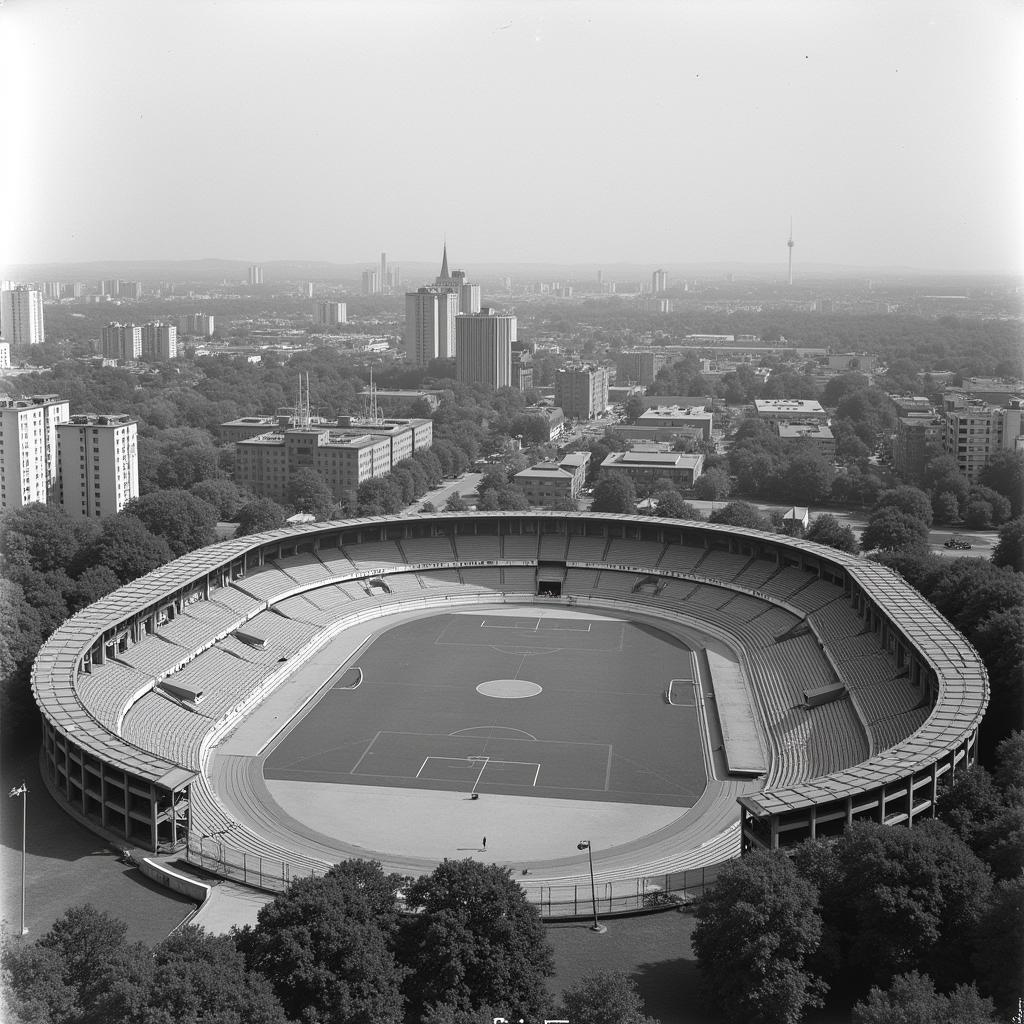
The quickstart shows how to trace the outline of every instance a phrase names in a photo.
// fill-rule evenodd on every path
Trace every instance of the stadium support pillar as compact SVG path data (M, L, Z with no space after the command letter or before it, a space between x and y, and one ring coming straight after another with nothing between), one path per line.
M809 811L809 838L812 840L816 839L816 829L817 807L816 805L812 804Z

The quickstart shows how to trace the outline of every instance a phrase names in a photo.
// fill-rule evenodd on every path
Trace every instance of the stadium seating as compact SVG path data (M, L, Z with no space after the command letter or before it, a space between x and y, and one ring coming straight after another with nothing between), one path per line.
M569 542L567 560L572 561L597 562L612 561L627 561L617 557L613 559L609 558L607 554L610 544L615 544L604 537L590 537L572 536Z
M354 565L345 552L337 548L321 548L317 555L321 562L330 573L339 574L345 574L354 570Z
M261 567L250 570L245 577L237 581L235 585L259 600L264 601L272 600L284 591L295 588L295 581L273 563L268 563Z
M757 588L765 593L783 600L786 600L796 591L816 578L798 568L786 567L779 570Z
M748 589L761 590L763 583L773 575L778 569L777 563L766 559L754 558L749 560L741 572L734 577L733 582Z
M504 537L502 543L502 557L508 559L536 559L538 552L538 538L534 535L510 535Z
M567 536L559 534L542 534L540 537L539 552L537 556L540 561L564 561L567 557Z
M319 582L330 577L330 572L324 564L314 554L304 553L284 559L280 559L275 564L298 584L305 584Z
M501 569L503 589L508 592L525 593L534 594L536 587L536 573L533 568L521 567L506 567Z
M788 602L808 613L812 613L837 598L842 596L842 590L833 584L823 580L815 580L809 584L795 591L788 597Z
M222 588L211 589L210 600L226 607L242 615L246 615L260 607L260 602L248 593L243 591L233 584Z
M719 550L711 549L700 563L698 571L702 575L727 582L733 580L749 561L749 556Z
M357 569L368 569L382 567L389 565L406 565L407 561L397 543L393 541L375 543L364 543L349 549L344 549L345 553Z
M402 540L401 546L409 563L423 563L443 561L450 561L456 556L451 541L446 535L433 537Z
M455 540L456 558L466 560L476 560L495 561L502 557L500 539L496 536L468 536L458 536Z
M679 572L691 572L708 551L704 548L671 543L666 545L665 549L657 563L658 568Z
M863 631L864 622L844 598L837 598L821 607L809 616L808 620L813 626L822 641L827 644L831 642L853 636Z
M89 673L79 673L76 688L77 695L82 704L102 725L115 732L118 719L136 695L147 687L151 687L155 681L152 675L138 671L122 662L108 659L101 665L94 665Z
M139 642L131 646L125 651L118 654L118 659L130 667L145 675L156 677L168 672L189 653L183 648L158 636L144 636Z
M211 721L205 715L186 708L164 694L154 691L145 695L131 706L123 721L122 735L127 741L193 770L199 770L199 753L202 740L211 727Z
M494 567L480 567L464 568L459 571L465 584L475 585L484 588L500 589L502 585L501 574L501 569Z

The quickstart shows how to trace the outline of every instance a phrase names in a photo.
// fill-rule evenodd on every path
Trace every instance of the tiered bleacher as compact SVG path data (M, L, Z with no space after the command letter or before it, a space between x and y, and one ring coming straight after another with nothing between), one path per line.
M777 563L767 559L751 558L743 569L734 579L734 583L749 589L758 590L762 589L762 584L772 576L778 569Z
M502 557L506 559L531 559L536 560L538 551L538 538L534 535L507 535L502 540Z
M194 771L199 769L199 754L202 741L211 726L211 721L203 714L185 707L162 693L152 691L133 704L123 719L121 736L127 741L175 762Z
M366 569L381 568L391 565L395 566L408 564L407 560L399 548L398 544L392 541L373 543L364 543L349 549L344 549L345 553L356 569Z
M260 602L233 584L229 586L211 589L210 594L210 601L224 606L241 615L246 615L260 607Z
M747 564L750 560L748 556L719 550L711 549L700 563L698 571L705 576L722 580L726 582L733 580Z
M601 538L587 538L587 542L596 546L607 543L607 550L603 556L598 556L592 560L606 562L610 564L632 564L642 567L648 567L652 568L658 564L664 545L656 543L614 538L606 542Z
M426 563L440 561L449 562L456 556L451 540L447 537L441 536L425 538L411 539L403 541L401 546L409 563Z
M657 563L658 568L676 572L692 572L707 552L705 548L671 543L666 545L665 549Z
M565 561L567 556L567 539L565 535L559 534L542 534L540 538L539 552L537 556L540 561Z
M475 560L494 561L502 557L500 539L496 536L483 535L477 536L468 535L455 538L456 557L461 560Z
M283 571L298 584L316 583L329 577L330 573L326 566L315 555L308 553L303 553L298 555L276 561L278 568Z
M155 680L153 676L136 670L124 663L108 658L102 665L94 665L91 672L79 674L76 690L83 706L107 729L116 732L119 718L135 699L154 685Z
M603 562L608 561L627 561L623 559L608 557L607 552L610 544L615 544L604 537L588 537L572 536L569 541L567 559L569 561ZM652 546L644 544L643 548L647 549Z
M295 582L274 564L269 562L262 566L249 570L244 578L236 581L235 586L261 601L272 600L284 591L295 587Z

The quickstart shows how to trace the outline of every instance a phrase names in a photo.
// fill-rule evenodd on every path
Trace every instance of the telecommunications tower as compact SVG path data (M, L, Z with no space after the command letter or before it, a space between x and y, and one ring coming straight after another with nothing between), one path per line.
M788 248L788 282L789 286L792 286L793 282L792 260L794 243L793 236L793 225L792 218L791 216L790 230L787 244Z

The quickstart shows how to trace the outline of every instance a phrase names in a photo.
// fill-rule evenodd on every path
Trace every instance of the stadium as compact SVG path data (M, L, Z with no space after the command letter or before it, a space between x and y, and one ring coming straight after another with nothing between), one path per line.
M713 881L716 867L747 849L784 847L809 837L836 835L857 819L907 826L933 813L940 779L973 763L989 690L984 667L973 648L924 598L884 566L798 539L714 524L626 515L534 511L418 514L309 524L222 542L190 553L103 598L65 622L40 649L31 682L43 719L43 776L67 812L118 844L189 860L268 891L348 857L365 855L407 875L429 870L444 857L480 856L509 866L533 899L552 915L573 911L590 879L576 840L588 840L604 906L624 909Z

